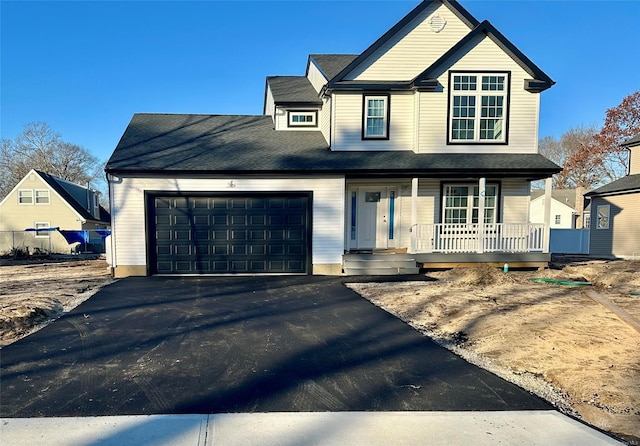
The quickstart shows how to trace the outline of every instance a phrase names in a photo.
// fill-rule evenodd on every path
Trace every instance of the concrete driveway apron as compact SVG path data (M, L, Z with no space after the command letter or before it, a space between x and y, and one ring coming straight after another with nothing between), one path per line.
M548 403L450 353L390 314L373 305L343 285L348 278L313 276L289 276L281 277L153 277L124 279L108 286L68 314L38 332L1 350L0 382L1 388L0 417L37 417L148 414L195 414L241 412L407 411L479 411L550 410Z

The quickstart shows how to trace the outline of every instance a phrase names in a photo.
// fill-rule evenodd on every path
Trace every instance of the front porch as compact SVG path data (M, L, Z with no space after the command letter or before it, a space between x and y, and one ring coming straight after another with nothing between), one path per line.
M545 252L545 224L445 224L416 224L411 232L411 246L407 248L380 250L373 249L368 251L356 250L344 254L343 267L345 275L388 275L417 274L420 269L437 269L474 266L481 263L502 267L506 264L511 268L546 268L550 260L550 253Z
M507 263L512 267L546 267L550 259L549 248L549 224L529 223L530 178L489 179L481 178L402 178L381 180L353 179L347 182L347 198L345 229L345 254L343 258L344 274L415 274L421 268L445 268L474 265L480 263L502 266ZM545 206L546 221L549 221L550 207ZM551 185L547 179L548 194Z

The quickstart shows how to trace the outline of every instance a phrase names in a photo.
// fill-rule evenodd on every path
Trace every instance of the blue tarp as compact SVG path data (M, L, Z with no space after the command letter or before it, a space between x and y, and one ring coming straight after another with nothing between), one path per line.
M68 244L79 243L85 243L85 244L89 242L89 230L58 230L66 240Z
M103 241L104 241L105 238L111 234L111 230L109 229L95 229L94 231L99 235L100 235Z

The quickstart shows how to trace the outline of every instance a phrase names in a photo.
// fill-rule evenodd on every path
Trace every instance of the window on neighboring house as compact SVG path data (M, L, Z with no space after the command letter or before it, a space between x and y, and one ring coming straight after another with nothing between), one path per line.
M583 228L585 229L589 229L590 227L590 213L585 213L583 223Z
M443 190L443 222L449 224L477 224L479 221L479 202L480 204L479 186L471 184L446 184ZM498 186L494 184L488 184L485 186L484 207L484 224L492 224L497 222L497 206Z
M29 189L25 189L27 190L19 190L18 193L18 203L21 204L33 204L33 190Z
M288 111L288 127L317 127L317 111Z
M47 228L51 227L49 222L36 222L34 228L35 226L36 232L36 237L41 238L48 238L50 233L50 231L46 230L39 230L37 229Z
M555 215L555 224L561 224L561 215Z
M609 229L610 211L610 205L601 205L597 207L597 229Z
M488 142L506 142L506 123L509 82L509 73L450 73L450 83L449 142Z
M364 96L363 113L363 139L388 139L389 121L389 96Z
M49 190L35 190L35 204L50 204L50 194Z

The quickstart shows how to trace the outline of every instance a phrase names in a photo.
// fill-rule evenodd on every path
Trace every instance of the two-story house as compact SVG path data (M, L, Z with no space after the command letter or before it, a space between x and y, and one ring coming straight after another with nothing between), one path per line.
M614 258L622 258L636 260L640 259L640 226L638 222L640 218L640 134L625 141L621 146L629 150L629 166L627 175L586 194L587 198L591 200L592 213L591 218L590 247L590 255L597 257Z
M550 259L545 249L545 224L529 224L530 181L548 178L561 169L537 152L539 94L555 83L487 21L479 22L456 1L425 0L360 55L313 54L308 57L305 76L266 77L263 116L135 114L107 164L113 226L112 247L114 275L267 273L338 274L416 272L419 266L488 262L543 264Z
M101 235L95 230L109 229L110 223L110 214L99 204L99 193L91 188L71 182L32 168L18 183L13 189L0 203L0 253L7 253L14 249L20 249L31 252L62 253L68 254L76 242L80 243L79 249L88 249L90 245L100 251L104 248Z

